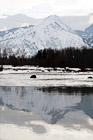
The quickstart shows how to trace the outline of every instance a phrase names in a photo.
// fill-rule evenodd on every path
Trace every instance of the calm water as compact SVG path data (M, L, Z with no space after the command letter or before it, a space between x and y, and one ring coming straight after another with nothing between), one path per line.
M54 124L59 120L64 117L65 114L71 111L74 111L81 110L91 118L93 119L93 88L91 87L87 88L89 87L82 88L72 87L63 88L65 87L55 87L57 88L50 87L40 88L22 87L0 87L0 105L2 106L6 106L9 108L17 110L21 110L29 112L33 112L36 114L40 115L40 117L49 123L53 123Z
M55 126L57 125L61 125L61 126L66 128L67 129L74 129L79 131L82 129L89 131L91 131L91 135L93 136L93 87L44 87L40 88L28 87L0 87L0 123L5 124L14 124L20 126L27 126L32 128L35 133L39 134L43 134L47 132L46 128L44 126L40 125L37 126L32 124L31 121L38 121L44 122L47 124ZM38 117L32 117L31 113L33 113L33 114ZM31 123L26 123L29 122Z

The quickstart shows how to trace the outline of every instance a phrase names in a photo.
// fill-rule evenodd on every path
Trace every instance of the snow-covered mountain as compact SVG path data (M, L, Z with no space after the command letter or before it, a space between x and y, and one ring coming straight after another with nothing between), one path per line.
M87 28L86 28L84 32L79 30L75 32L79 33L77 34L80 35L83 39L89 46L93 48L93 23L92 25Z
M44 20L45 19L37 19L30 17L27 16L22 14L16 14L18 15L7 16L9 15L4 15L0 16L0 31L8 30L12 28L16 28L25 26L30 25L36 25L40 23L40 22ZM70 27L74 30L83 30L84 32L85 28L86 28L90 26L93 22L93 13L90 14L85 16L66 16L58 17L63 21Z
M33 25L29 25L27 26L14 28L7 30L4 31L0 31L0 36L2 37L7 34L12 33L15 31L19 30L20 29L25 29L35 26Z
M25 49L27 55L31 55L35 54L38 50L42 49L47 48L59 49L69 47L77 47L81 48L82 46L86 46L86 45L82 39L82 38L77 35L72 29L62 22L58 16L54 15L55 16L50 16L45 19L37 25L33 26L30 26L23 28L12 29L11 31L7 31L5 34L0 36L0 46L3 48L12 48L15 53L18 53L17 49Z

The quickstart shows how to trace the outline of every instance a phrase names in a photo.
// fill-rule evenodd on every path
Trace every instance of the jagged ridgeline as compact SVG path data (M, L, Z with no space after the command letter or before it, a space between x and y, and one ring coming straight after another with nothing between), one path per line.
M93 48L93 24L91 24L88 28L84 29L86 30L84 31L77 30L76 33L83 38L84 41L92 48Z
M89 48L91 48L90 44L86 41L84 37L82 40L82 36L77 32L77 33L65 24L58 16L54 15L55 16L50 16L44 19L38 24L33 26L31 25L26 27L14 28L7 31L0 32L0 64L3 65L15 65L13 66L22 65L37 65L45 67L68 67L66 66L73 67L80 67L84 68L88 67L92 68L93 66L93 61L92 63L93 57L93 50ZM88 34L91 32L89 32L93 26L90 26L89 28L84 31ZM76 34L78 33L79 35Z
M6 31L6 32L1 33L0 40L0 47L3 49L7 48L11 49L12 48L13 53L16 55L20 55L21 51L25 50L25 55L28 56L32 56L38 52L38 50L42 50L46 48L46 49L48 48L57 49L61 49L69 47L81 48L83 46L87 46L88 48L88 45L84 42L82 38L76 34L74 30L73 30L64 23L58 16L54 15L55 16L50 16L46 18L37 25L33 26L29 26L24 28L18 28Z

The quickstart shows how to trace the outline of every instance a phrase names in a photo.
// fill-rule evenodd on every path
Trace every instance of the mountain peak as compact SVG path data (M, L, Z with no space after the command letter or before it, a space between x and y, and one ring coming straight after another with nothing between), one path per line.
M61 18L60 20L60 17L56 15L52 15L50 16L49 16L42 21L40 26L41 26L48 29L49 28L53 28L51 29L57 30L64 31L62 30L73 33L75 32L63 22Z
M59 16L55 15L51 15L46 18L49 19L47 18L51 19L55 19L54 20L60 19Z
M48 21L55 22L61 22L60 17L56 15L51 15L49 16L42 21L47 21L50 22Z
M45 48L60 49L70 47L77 47L81 48L81 47L86 45L83 40L79 36L75 34L73 30L60 20L60 17L56 16L57 15L53 15L51 16L50 16L45 19L37 25L36 25L32 28L22 29L19 28L19 29L10 33L10 32L4 35L2 39L2 36L0 40L0 45L4 47L2 48L13 48L14 53L16 54L18 50L22 48L23 45L25 49L27 55L33 55L40 50Z

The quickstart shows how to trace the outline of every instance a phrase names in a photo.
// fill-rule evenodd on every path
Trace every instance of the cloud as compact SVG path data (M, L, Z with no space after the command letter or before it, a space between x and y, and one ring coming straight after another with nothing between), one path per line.
M39 4L35 6L34 6L30 9L23 10L25 11L23 13L29 16L30 16L31 13L32 17L42 18L47 16L51 14L53 14L53 6L52 8L51 4L45 3L41 4Z
M47 16L53 14L62 15L60 16L66 15L70 15L77 14L75 15L82 14L80 15L90 14L88 13L93 12L93 4L93 0L0 0L0 15L3 14L10 14L10 15L14 14L23 13L28 15L34 17L38 18ZM90 10L91 8L92 10ZM78 10L78 14L77 12Z

